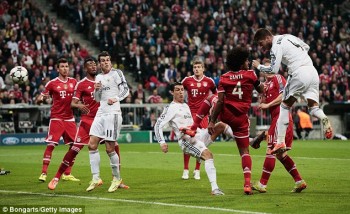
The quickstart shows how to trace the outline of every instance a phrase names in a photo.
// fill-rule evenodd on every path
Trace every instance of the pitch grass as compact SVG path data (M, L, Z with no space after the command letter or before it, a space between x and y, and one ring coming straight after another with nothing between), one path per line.
M345 213L350 211L350 141L295 141L293 150L288 153L295 161L299 171L309 187L300 194L290 193L295 183L280 163L276 161L276 166L268 185L268 192L264 194L256 193L250 197L243 194L243 175L236 145L231 142L222 142L214 144L210 147L214 154L215 164L217 171L218 184L227 195L216 197L210 195L210 186L202 164L201 181L196 181L191 177L188 181L181 180L183 161L181 151L176 143L169 143L169 153L163 154L157 144L121 144L122 178L131 188L127 190L121 189L112 194L107 192L111 178L110 165L101 145L101 176L104 181L103 185L91 192L85 191L91 178L87 147L78 155L72 174L81 179L81 182L72 182L60 181L55 191L48 190L47 185L55 173L68 147L61 145L54 150L53 157L49 169L48 180L45 184L38 181L41 169L42 156L45 146L0 146L0 166L12 171L10 175L0 176L0 205L84 205L86 213L221 213L225 212L248 213ZM265 150L265 144L260 150L251 149L253 163L252 176L254 182L260 178ZM193 157L190 164L190 172L194 167Z

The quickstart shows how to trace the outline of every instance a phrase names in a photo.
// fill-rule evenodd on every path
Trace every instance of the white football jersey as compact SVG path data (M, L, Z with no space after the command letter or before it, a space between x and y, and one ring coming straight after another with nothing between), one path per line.
M311 59L308 54L310 47L299 38L289 34L282 35L278 35L273 37L272 47L270 51L271 61L270 66L259 65L259 70L267 73L278 73L280 66L281 62L288 67L288 74L290 75L298 68L302 66L313 66L313 63Z
M101 81L102 87L99 91L95 92L95 99L100 101L100 106L98 109L96 116L103 114L121 114L120 101L127 97L129 93L129 89L127 83L123 74L121 70L117 69L112 69L108 74L101 73L96 76L95 81L97 83ZM108 105L107 101L112 98L116 98L120 100L111 105Z
M158 119L154 127L155 135L155 136L158 141L158 143L165 143L165 141L163 133L163 129L165 125L169 124L169 125L174 131L177 138L177 140L181 138L183 134L181 133L179 129L182 128L190 126L193 124L193 120L191 114L191 112L189 106L185 103L177 103L173 101L169 105L165 107L162 113Z

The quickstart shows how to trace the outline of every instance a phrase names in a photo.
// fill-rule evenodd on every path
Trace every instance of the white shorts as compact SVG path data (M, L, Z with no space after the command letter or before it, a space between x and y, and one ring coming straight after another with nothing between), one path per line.
M203 151L207 148L204 143L195 137L194 138L186 139L180 139L178 142L183 152L199 159L200 158Z
M289 76L287 80L283 94L283 100L287 100L290 96L297 98L302 96L306 99L310 99L315 101L319 104L319 77L317 71L314 66L304 66L299 68L290 75Z
M122 118L121 114L108 114L106 115L96 116L91 126L90 130L89 135L95 136L106 140L107 141L117 141L121 128L122 122Z
M203 129L197 128L197 132L195 136L195 138L204 143L206 147L210 146L213 142L214 143L211 139L211 135L209 133L207 128L205 129Z

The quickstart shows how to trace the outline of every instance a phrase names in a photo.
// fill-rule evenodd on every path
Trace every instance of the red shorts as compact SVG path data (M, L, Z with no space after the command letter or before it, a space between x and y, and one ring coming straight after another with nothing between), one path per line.
M72 144L74 141L75 136L76 132L76 126L75 121L68 121L57 119L51 119L50 122L49 126L48 135L45 141L49 143L53 143L58 144L59 141L61 137L63 137L64 143L67 144Z
M90 130L93 120L93 118L90 119L84 118L80 121L77 132L75 137L74 144L81 145L87 145L89 142L90 136L89 134Z
M249 146L249 132L250 122L249 118L247 114L235 115L234 115L228 111L225 111L224 115L221 115L221 121L227 124L231 127L233 134L233 135L236 139L237 146L244 148Z
M268 148L271 149L275 146L274 145L277 141L277 119L279 118L275 117L277 118L273 118L269 129L268 132L268 136L267 140L268 144ZM293 138L293 122L291 117L291 115L289 119L289 123L288 127L286 131L285 142L288 151L289 150L292 148Z

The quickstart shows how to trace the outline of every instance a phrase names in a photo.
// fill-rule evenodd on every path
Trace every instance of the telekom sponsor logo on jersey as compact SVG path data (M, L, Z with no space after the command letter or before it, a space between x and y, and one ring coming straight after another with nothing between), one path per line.
M198 93L198 89L191 89L191 94L194 96L192 97L196 97Z
M60 97L65 98L66 96L66 91L59 91L60 95Z

